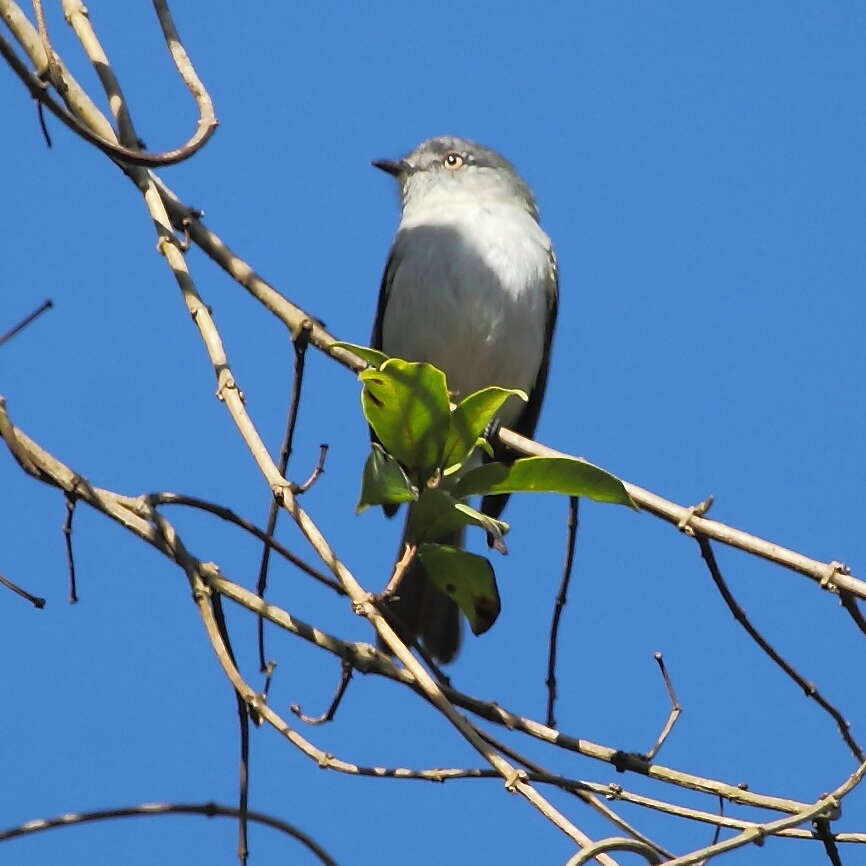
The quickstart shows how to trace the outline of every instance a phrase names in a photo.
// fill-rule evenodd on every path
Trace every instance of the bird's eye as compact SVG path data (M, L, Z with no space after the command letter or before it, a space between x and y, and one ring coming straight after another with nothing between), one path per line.
M444 158L443 163L446 168L452 171L455 171L463 166L465 161L463 156L456 152L449 152Z

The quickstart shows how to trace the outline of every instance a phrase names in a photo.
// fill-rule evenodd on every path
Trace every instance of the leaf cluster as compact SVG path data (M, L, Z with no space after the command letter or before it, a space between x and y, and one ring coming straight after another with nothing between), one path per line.
M455 600L477 635L490 628L499 613L499 600L493 568L488 559L445 543L466 525L484 528L491 546L506 554L504 538L510 526L468 505L464 500L477 495L549 492L635 507L620 479L587 462L564 457L527 457L508 463L491 460L480 463L478 450L493 458L493 450L484 436L507 400L528 399L523 391L492 386L473 393L452 407L445 374L431 364L391 358L376 350L347 343L334 343L335 347L351 350L370 365L360 373L362 411L376 438L364 468L358 513L371 506L409 503L408 542L417 547L417 553L432 583Z

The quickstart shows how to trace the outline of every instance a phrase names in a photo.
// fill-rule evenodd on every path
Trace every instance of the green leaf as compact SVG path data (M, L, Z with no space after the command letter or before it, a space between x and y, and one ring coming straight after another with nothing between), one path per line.
M444 452L443 466L447 472L449 468L462 464L474 449L479 439L502 406L512 395L527 402L528 398L524 391L516 389L508 389L492 386L476 392L468 396L458 404L451 414L449 431Z
M437 588L453 599L466 617L474 634L482 634L492 626L500 612L500 601L493 568L486 558L468 553L457 547L434 544L422 544L418 549L418 555L427 575Z
M492 459L495 457L495 454L492 446L488 440L483 437L479 437L476 443L476 447L480 448L483 451Z
M444 373L429 364L391 358L384 362L381 369L366 369L358 375L363 384L362 403L365 417L386 450L411 471L418 471L421 481L426 481L440 465L442 453L449 427L449 402Z
M445 538L464 526L466 522L455 508L457 501L449 493L437 488L427 488L422 491L417 503L411 508L409 518L409 528L412 538L416 543L437 541Z
M418 499L418 491L411 484L400 464L377 443L373 443L371 452L365 464L360 498L356 507L356 513L360 513L370 506L411 501Z
M412 506L409 518L409 526L412 537L416 543L437 541L445 539L464 526L471 525L479 526L489 533L494 540L494 545L499 552L507 553L502 536L510 529L507 523L490 517L458 501L443 489L429 488L422 492L416 504Z
M378 368L382 366L389 356L382 352L372 348L341 341L331 343L328 347L328 350L335 348L343 349L347 350L360 357L372 367Z
M592 464L570 458L548 457L529 457L517 460L513 464L491 463L467 472L456 484L451 492L457 498L465 498L472 495L523 492L551 492L574 496L583 496L594 500L636 507L619 479Z
M492 545L499 553L507 554L507 549L503 537L510 527L506 522L491 517L459 501L454 508L463 516L467 523L479 526L485 530L492 539Z

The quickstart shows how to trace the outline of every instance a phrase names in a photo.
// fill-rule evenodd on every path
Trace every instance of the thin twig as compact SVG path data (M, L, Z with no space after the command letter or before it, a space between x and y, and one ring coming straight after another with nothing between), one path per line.
M866 762L862 762L845 781L829 794L825 795L798 813L791 815L744 830L740 834L667 862L664 866L694 866L699 862L708 860L717 855L753 843L760 843L767 836L829 814L835 814L843 797L860 783L866 771Z
M311 473L305 481L300 484L292 482L293 492L298 495L305 493L316 483L325 470L325 463L329 448L329 444L323 443L320 446L320 453L317 461Z
M556 664L560 619L567 600L567 593L571 577L576 543L576 538L579 520L579 501L577 497L569 497L569 505L567 527L567 545L560 586L554 605L550 630L547 675L546 684L548 691L546 722L548 726L555 727L556 723L554 709L557 696Z
M41 305L29 314L26 317L0 336L0 347L46 311L53 307L53 301L47 298Z
M306 352L313 323L309 320L304 320L293 339L294 367L290 403L286 426L280 452L279 469L281 476L286 477L289 460L292 452L294 435L299 410ZM264 641L264 620L259 616L257 624L257 634L260 671L266 673L269 687L274 664L266 660ZM257 583L257 594L264 599L267 585L270 556L270 548L266 542L262 552ZM273 496L270 500L266 532L268 538L272 538L275 532L280 508ZM187 223L187 239L189 236L189 223Z
M53 148L53 142L46 123L44 108L42 102L36 101L37 116L40 128L47 147L49 149Z
M238 716L240 753L239 757L238 834L237 854L241 866L246 866L249 854L248 839L248 821L249 769L249 723L251 713L242 695L234 690ZM233 664L237 665L224 614L221 599L218 594L211 597L213 614L222 639L222 643Z
M74 494L69 494L65 497L66 515L62 530L64 537L69 579L69 603L75 603L79 600L77 589L76 570L72 542L73 520L77 498Z
M118 143L129 150L140 152L143 146L135 129L125 97L100 41L96 35L91 23L88 10L80 0L62 0L65 17L82 46L93 66L105 94L109 108L115 120L116 130L112 128L109 140L112 144ZM95 133L100 131L90 126Z
M654 849L649 845L636 839L631 839L623 837L611 837L585 847L580 850L567 861L566 866L581 866L605 851L624 851L641 854L652 866L662 863L662 859Z
M153 511L148 540L170 555L185 571L190 582L194 599L213 649L224 672L237 693L253 711L321 766L347 773L382 776L378 768L362 768L337 759L317 748L291 728L281 716L272 710L242 677L225 643L211 604L211 585L220 574L214 565L199 561L188 552L174 528L159 512ZM495 752L491 751L478 732L443 699L435 683L383 622L380 634L389 639L389 646L407 667L415 683L421 687L427 700L437 706L443 704L449 719L484 756L505 781L508 788L519 792L559 829L581 845L591 844L591 840L535 790L517 770ZM0 431L9 442L9 431L2 425L3 415L0 410ZM376 616L372 602L364 601L371 609L367 616ZM337 571L341 573L345 566L340 563Z
M317 581L330 588L339 595L346 595L337 582L296 555L265 531L228 508L201 498L168 492L157 492L145 496L154 505L179 505L191 507L211 513L245 530L264 543L266 549L272 549L299 569Z
M830 830L830 823L828 819L823 818L819 818L812 822L815 834L822 843L826 854L831 866L843 866L841 858L835 841Z
M320 716L312 717L303 713L299 704L295 703L290 706L290 710L299 718L306 723L312 725L319 725L332 721L345 693L352 676L354 669L349 661L343 660L341 663L341 678L336 691L335 695L326 711Z
M47 59L47 65L45 71L49 79L54 86L59 88L62 86L55 55L51 45L48 33L41 0L32 0L33 8L39 34Z
M751 622L743 609L734 598L721 573L709 540L701 534L696 534L696 538L712 579L731 613L769 658L787 674L804 692L806 696L816 701L834 720L844 741L859 762L864 760L864 755L859 745L850 733L850 726L836 707L821 695L814 683L806 680L788 661L783 658L761 634Z
M250 712L242 695L234 690L235 701L238 713L238 729L240 736L240 757L238 765L238 856L241 866L245 866L249 857L249 846L247 832L247 814L249 810L250 758ZM237 665L221 600L220 595L210 596L213 613L225 650L235 666Z
M16 827L0 831L0 842L19 837L62 827L126 817L153 817L172 814L199 815L206 817L238 817L239 809L211 802L203 803L147 803L136 806L81 812L68 812L52 818L30 820ZM296 839L328 866L337 866L336 861L313 839L292 825L266 813L251 811L246 813L249 820L275 829Z
M44 608L46 601L44 598L33 595L1 574L0 577L0 584L22 597L39 609Z
M630 824L594 794L603 792L606 797L607 791L592 792L592 785L578 780L567 780L551 772L485 731L480 731L487 741L506 755L530 771L530 778L534 781L545 782L560 786L600 813L620 829L647 845L668 858L672 858L674 855L653 841Z
M665 742L682 712L682 708L677 698L661 652L654 652L654 658L659 667L671 705L671 709L666 721L654 745L646 755L647 760L653 759Z
M398 594L400 585L407 571L414 560L417 552L417 545L410 542L406 542L401 556L395 564L390 578L385 588L379 595L378 600L383 601L393 597Z
M711 842L713 845L717 843L719 839L722 825L720 822L715 825L714 833ZM723 819L725 807L723 798L718 797L719 811L719 817Z
M98 148L112 158L129 165L153 167L177 164L193 155L205 144L216 130L217 124L206 90L196 97L201 112L196 130L191 138L181 147L160 153L153 153L127 148L97 134L66 109L49 94L42 81L25 66L4 39L0 35L0 53L34 98L38 101L73 132ZM66 81L62 71L59 71L58 89L65 98ZM47 57L54 58L50 47Z
M846 610L857 627L866 636L866 617L864 617L857 600L851 593L844 591L840 591L840 602Z

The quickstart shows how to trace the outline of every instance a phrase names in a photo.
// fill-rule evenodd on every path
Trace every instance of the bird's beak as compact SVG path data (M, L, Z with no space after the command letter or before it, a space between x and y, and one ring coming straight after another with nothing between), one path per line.
M373 160L371 164L375 167L395 177L399 177L403 173L408 172L410 168L409 164L404 160L393 160L384 159L380 160Z

